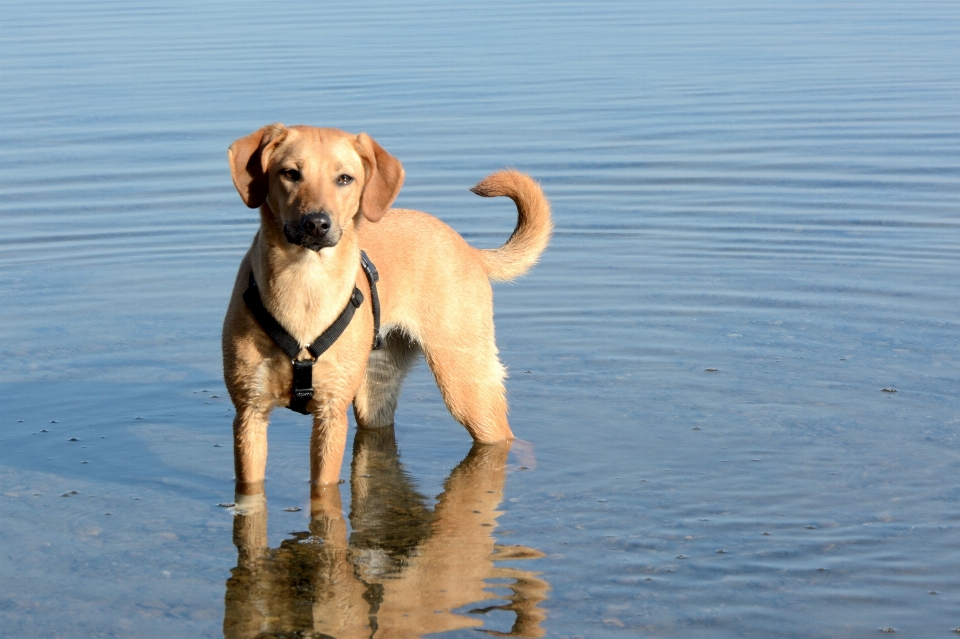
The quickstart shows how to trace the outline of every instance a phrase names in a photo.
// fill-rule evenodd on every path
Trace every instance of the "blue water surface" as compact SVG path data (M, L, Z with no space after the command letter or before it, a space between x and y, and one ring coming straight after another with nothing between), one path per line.
M948 2L492 2L383 1L371 4L8 0L0 11L0 612L0 635L14 637L476 636L476 629L533 637L871 637L887 629L909 637L949 637L960 624L960 209L960 4ZM511 234L516 214L510 202L482 200L466 190L495 169L511 166L537 177L553 203L557 232L541 263L520 282L495 286L498 345L510 373L511 426L522 442L506 456L477 450L446 410L425 365L406 384L393 437L357 438L343 467L342 517L309 515L308 420L283 410L272 417L266 513L257 519L220 506L233 500L230 404L220 376L219 332L236 268L258 225L232 187L225 152L231 141L278 120L367 132L404 163L407 177L397 205L435 213L476 246L497 247Z

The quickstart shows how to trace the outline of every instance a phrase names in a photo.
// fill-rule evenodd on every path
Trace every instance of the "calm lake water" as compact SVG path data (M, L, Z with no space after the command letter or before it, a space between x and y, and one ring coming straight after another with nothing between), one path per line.
M960 619L960 2L491 2L383 1L373 5L8 0L0 11L0 406L0 635L12 637L475 637L477 629L528 637L872 637L889 628L906 637L950 637ZM225 152L231 141L275 120L367 131L405 164L407 180L397 204L438 214L476 246L498 246L512 231L516 213L509 201L486 201L466 191L489 172L510 165L535 175L553 201L558 232L540 264L524 280L495 288L499 347L510 376L511 423L521 445L478 449L448 414L423 364L406 384L394 432L359 437L343 466L342 513L309 513L307 418L277 410L271 424L266 513L248 517L217 505L233 501L230 404L220 374L219 332L232 281L258 221L232 188Z

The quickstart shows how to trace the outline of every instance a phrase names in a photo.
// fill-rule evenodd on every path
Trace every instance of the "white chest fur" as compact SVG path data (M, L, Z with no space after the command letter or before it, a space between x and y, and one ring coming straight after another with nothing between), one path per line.
M308 251L303 249L264 256L267 259L255 260L253 268L264 305L283 327L304 347L311 343L334 322L348 302L355 285L360 262L358 253L356 260L342 258L338 253L347 251L350 247L339 245L319 252Z

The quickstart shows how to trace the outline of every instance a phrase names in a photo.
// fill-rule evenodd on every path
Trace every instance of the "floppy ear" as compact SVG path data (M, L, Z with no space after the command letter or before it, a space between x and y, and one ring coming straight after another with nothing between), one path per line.
M356 138L356 148L364 163L366 177L360 203L360 209L366 219L376 223L384 215L398 195L404 180L404 171L401 162L387 152L367 134L361 133Z
M228 153L234 185L246 205L251 208L258 208L265 202L268 190L267 176L265 172L267 156L264 156L264 151L269 144L278 142L286 130L281 123L266 126L255 132L234 142L229 148Z

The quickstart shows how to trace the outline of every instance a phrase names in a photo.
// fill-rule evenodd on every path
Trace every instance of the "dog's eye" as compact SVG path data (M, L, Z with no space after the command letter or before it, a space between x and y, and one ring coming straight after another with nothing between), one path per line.
M293 169L285 169L280 172L281 176L291 181L296 182L301 180L302 175L299 170Z
M344 186L350 184L355 180L351 175L343 174L338 177L337 182L338 186Z

